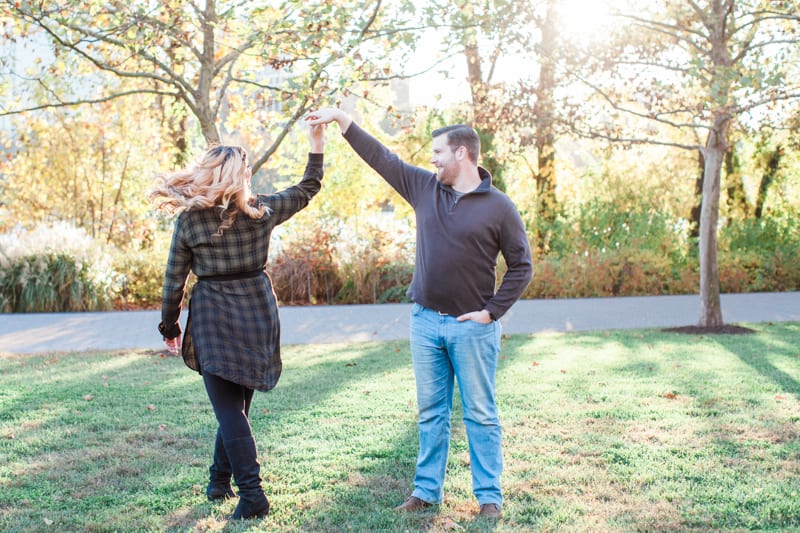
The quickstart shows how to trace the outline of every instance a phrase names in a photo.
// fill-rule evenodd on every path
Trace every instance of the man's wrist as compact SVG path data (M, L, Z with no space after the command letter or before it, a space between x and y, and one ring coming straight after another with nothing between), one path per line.
M342 134L346 133L353 121L349 115L343 111L337 108L334 118L339 126L340 130Z

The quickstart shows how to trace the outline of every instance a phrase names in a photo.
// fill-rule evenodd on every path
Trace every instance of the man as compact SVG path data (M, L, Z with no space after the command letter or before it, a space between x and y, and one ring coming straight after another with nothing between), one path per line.
M344 137L359 156L377 172L415 209L417 243L415 272L407 294L412 300L410 339L417 393L419 438L420 445L412 494L395 510L409 512L441 503L449 447L454 378L458 380L469 446L473 491L480 506L480 515L492 519L500 518L503 499L499 480L502 469L501 428L495 398L495 377L500 345L501 327L497 321L522 295L532 276L532 262L528 240L518 210L507 196L492 186L490 173L478 165L480 141L474 129L464 125L449 126L433 132L431 161L437 173L407 164L356 124L342 110L327 108L310 112L305 119L311 125L337 122ZM509 267L496 294L496 262L500 252Z

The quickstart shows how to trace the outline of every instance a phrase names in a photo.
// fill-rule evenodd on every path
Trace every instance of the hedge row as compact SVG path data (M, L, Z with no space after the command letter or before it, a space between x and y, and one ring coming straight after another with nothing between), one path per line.
M95 311L113 309L154 309L159 307L166 254L164 249L135 253L107 253L87 241L85 236L49 235L48 246L34 246L17 234L14 247L0 239L0 312ZM413 273L413 264L401 254L387 252L372 241L349 253L348 260L338 259L331 235L315 232L285 246L271 259L268 270L281 305L390 303L408 301L405 294ZM583 246L583 252L553 254L535 262L534 278L522 297L528 299L684 294L696 293L699 286L697 261L648 246L625 246L612 249ZM800 244L784 235L767 238L752 233L752 227L737 233L724 235L725 246L719 252L720 291L730 293L800 290ZM71 249L54 250L57 242L72 242ZM502 276L502 262L497 277Z
M89 311L116 309L156 309L160 303L163 263L147 262L143 256L130 258L119 265L125 273L113 272L98 277L89 265L77 263L70 255L24 256L5 265L0 274L0 311L5 312L34 312ZM557 259L545 259L535 264L534 277L522 298L537 299L682 294L696 293L699 283L696 263L676 267L662 257L649 253L592 253ZM359 263L314 270L304 261L294 257L280 256L270 273L278 300L284 305L387 303L407 301L405 293L411 279L414 266L404 263L391 263L378 267ZM764 254L721 255L719 262L721 291L727 293L800 291L800 261L796 250Z

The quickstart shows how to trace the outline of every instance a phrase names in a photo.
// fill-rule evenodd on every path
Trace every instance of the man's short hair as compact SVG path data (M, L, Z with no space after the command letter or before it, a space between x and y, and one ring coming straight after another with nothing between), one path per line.
M448 146L454 151L458 149L462 145L466 148L469 158L473 163L477 164L480 153L480 140L476 131L470 126L462 124L448 126L434 130L432 133L433 138L446 134Z

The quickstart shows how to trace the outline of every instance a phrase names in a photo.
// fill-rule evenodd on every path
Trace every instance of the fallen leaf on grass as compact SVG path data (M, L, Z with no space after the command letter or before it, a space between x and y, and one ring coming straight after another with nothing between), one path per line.
M459 524L452 519L448 517L444 517L439 524L441 528L445 531L463 531L464 527Z

